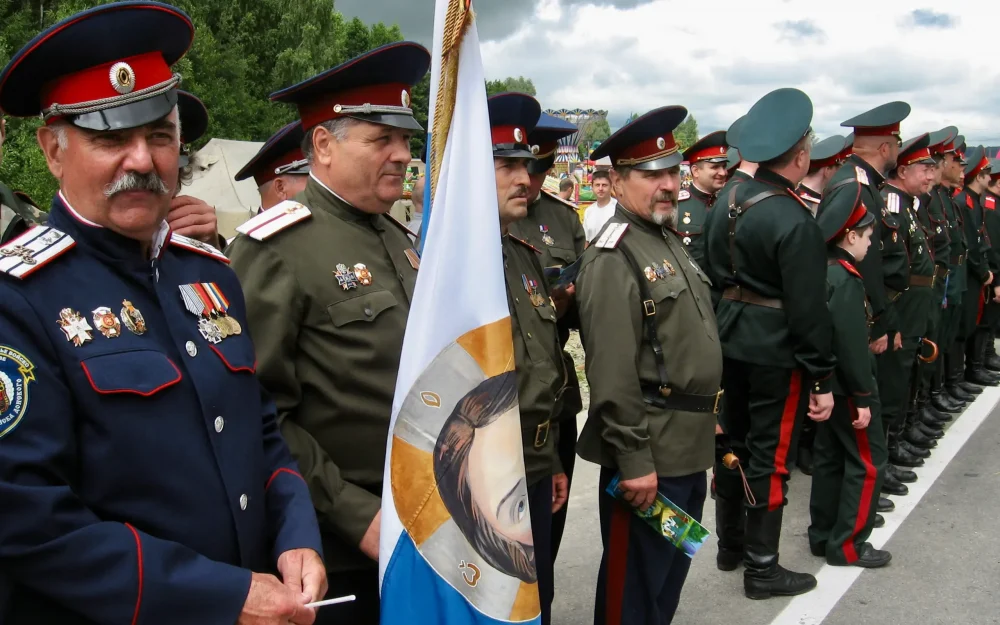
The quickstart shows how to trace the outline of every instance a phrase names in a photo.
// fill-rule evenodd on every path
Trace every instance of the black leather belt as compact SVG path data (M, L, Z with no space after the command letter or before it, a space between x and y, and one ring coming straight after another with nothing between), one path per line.
M702 395L683 393L667 388L665 394L660 391L659 387L651 385L643 385L642 389L644 402L659 408L688 412L718 414L724 392L723 389L712 395Z

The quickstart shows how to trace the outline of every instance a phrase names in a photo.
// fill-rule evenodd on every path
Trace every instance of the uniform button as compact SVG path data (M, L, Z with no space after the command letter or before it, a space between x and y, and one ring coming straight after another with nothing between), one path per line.
M532 338L532 334L530 333L531 332L527 333L527 338L531 339Z
M516 298L515 296L515 303L519 303L519 298Z
M225 423L224 419L219 415L215 420L214 424L216 432L220 434L223 430Z
M246 494L242 494L240 497L239 501L241 510L245 511L248 505L248 498Z
M198 351L197 347L193 341L188 341L185 345L185 349L190 357L194 357L197 355Z
M371 317L373 313L373 312L370 306L366 306L364 310L365 315L369 317Z

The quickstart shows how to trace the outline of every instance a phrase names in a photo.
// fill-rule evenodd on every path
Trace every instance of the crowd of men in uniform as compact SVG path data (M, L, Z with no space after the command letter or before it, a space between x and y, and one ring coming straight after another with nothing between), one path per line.
M190 47L194 29L184 12L155 2L111 3L67 18L26 45L0 75L0 109L13 116L43 116L38 143L61 188L42 224L20 205L0 252L0 500L19 513L0 526L0 611L5 623L379 623L378 555L384 455L402 343L420 260L413 234L387 214L400 195L416 123L409 92L430 68L430 53L414 42L391 43L270 96L297 108L299 120L280 129L236 177L256 180L262 205L222 254L211 207L179 195L189 155L180 147L206 130L207 110L179 89L172 67ZM681 106L658 107L615 132L592 157L610 157L615 210L589 242L571 202L541 190L561 139L576 131L525 94L502 94L488 100L534 552L543 623L550 624L554 574L576 455L601 466L598 496L603 548L595 597L594 623L671 623L691 562L629 509L647 509L659 492L700 520L712 467L720 570L744 569L744 593L754 599L807 592L817 581L779 566L778 552L790 465L813 472L809 547L832 564L879 567L891 558L866 541L892 503L882 495L903 495L950 420L987 385L998 385L992 342L1000 283L1000 253L991 248L1000 171L950 127L902 142L898 130L910 106L892 102L844 122L855 134L814 143L811 100L798 89L780 89L765 96L725 132L711 133L682 153L672 133L689 113ZM583 409L575 364L564 348L572 328L581 331L591 395L588 420L578 435L575 416ZM303 605L327 596L356 595L354 602L317 612ZM691 162L693 185L681 190L680 163ZM549 284L549 277L571 268L576 280ZM614 478L627 504L603 493Z

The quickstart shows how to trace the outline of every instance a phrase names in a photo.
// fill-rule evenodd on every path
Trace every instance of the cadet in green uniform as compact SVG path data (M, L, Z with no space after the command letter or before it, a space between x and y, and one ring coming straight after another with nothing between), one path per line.
M550 625L554 582L551 537L553 512L564 506L568 496L568 482L557 453L562 400L569 376L558 335L556 312L542 268L540 250L509 232L509 225L526 218L531 201L528 163L534 160L532 149L526 142L541 113L540 105L532 96L518 93L504 93L488 100L501 230L503 234L504 273L511 318L525 469L541 614L542 625Z
M1000 274L1000 215L997 211L1000 200L1000 159L990 159L991 172L989 185L983 195L983 204L985 211L987 230L994 245L992 262L997 264L992 265L994 274ZM986 357L984 364L987 370L994 372L1000 372L1000 359L997 355L995 347L995 340L997 332L997 325L1000 321L1000 305L993 301L988 308L990 318L985 324L988 335L986 342Z
M862 277L854 264L863 259L870 246L875 218L862 203L860 185L843 185L828 192L818 218L827 246L828 260L827 275L828 305L834 324L833 341L837 364L834 380L835 407L830 419L817 425L815 462L810 501L811 524L808 531L811 553L834 565L853 565L872 569L888 564L892 556L886 551L876 550L867 540L876 524L876 508L880 482L888 458L877 409L878 395L874 358L869 349L870 312Z
M45 222L47 217L26 194L13 191L0 181L0 243L5 243L24 232L33 225ZM3 153L3 146L6 136L6 120L0 117L0 163L2 163Z
M318 621L372 625L379 624L378 558L381 496L386 445L402 343L419 261L406 230L387 215L402 193L402 174L410 161L409 139L420 127L407 107L410 89L428 70L431 55L421 45L405 42L380 48L272 96L273 100L296 104L305 133L304 151L311 168L310 180L296 202L282 202L242 224L228 251L246 294L249 326L257 352L257 375L277 403L281 430L308 483L320 522L332 595L356 594L358 600L318 613ZM390 85L406 85L402 95ZM381 176L391 170L400 176Z
M553 274L569 267L581 256L586 246L586 237L574 204L542 189L547 174L554 162L560 139L577 132L577 126L543 112L538 123L528 135L528 140L536 159L526 162L530 179L529 196L536 198L529 204L526 218L510 224L509 233L527 242L540 251L540 261L544 270ZM571 487L576 455L577 425L576 419L583 406L575 364L571 356L563 349L562 355L568 374L567 387L562 397L562 412L557 418L559 425L558 451L560 462L567 478L565 488L567 497ZM574 296L574 288L571 283L568 288L549 288L556 305L560 344L564 349L571 330L579 327ZM556 558L565 526L569 499L565 504L552 514L552 562Z
M760 163L754 179L731 187L709 216L708 263L723 282L724 294L716 312L724 357L725 404L721 424L742 464L751 492L747 506L744 544L744 594L754 599L805 593L817 585L812 575L789 572L778 564L778 546L787 491L789 451L796 449L800 414L807 412L816 421L826 420L833 408L831 385L835 361L832 352L832 327L824 288L826 265L823 236L809 209L794 191L808 171L810 163L812 104L807 95L796 89L778 89L754 104L737 136L738 147L744 158ZM739 471L716 466L717 505L733 506L744 497ZM732 550L740 548L732 541L726 541Z
M965 381L980 386L997 386L1000 381L983 368L988 336L984 329L978 327L986 302L994 298L994 275L990 268L988 255L991 247L985 224L981 196L989 183L990 173L989 162L982 147L970 149L964 171L964 189L953 199L956 209L963 212L966 238L969 246L967 263L967 286L959 340L964 341L965 353Z
M716 195L726 184L727 143L725 131L717 131L704 136L687 149L683 154L684 160L689 163L693 182L686 188L680 191L678 198L678 208L680 220L676 230L682 241L699 266L704 267L705 255L705 247L702 231L708 212L715 203Z
M936 446L936 442L918 429L914 422L913 397L916 381L914 374L922 338L926 337L928 320L936 303L934 294L935 268L928 241L914 211L915 198L933 182L935 164L929 152L929 135L923 134L905 143L900 150L896 166L890 172L881 192L887 211L899 227L895 232L903 245L909 261L909 287L900 294L894 305L902 339L902 349L886 351L879 363L880 397L884 418L892 418L885 426L890 456L894 461L900 458L900 447L908 443L917 449L906 449L912 455L925 458L931 454L926 450ZM883 490L886 494L906 495L908 490L891 468L885 478Z
M631 511L629 504L646 511L659 493L700 521L707 489L706 470L712 466L722 360L707 278L676 235L681 156L672 133L688 114L682 106L667 106L649 112L616 132L596 150L592 158L611 157L614 190L619 203L615 213L582 257L577 293L591 395L589 417L577 445L582 458L600 464L599 507L604 550L598 577L594 624L632 625L671 623L691 561ZM611 481L618 474L626 503L603 493Z

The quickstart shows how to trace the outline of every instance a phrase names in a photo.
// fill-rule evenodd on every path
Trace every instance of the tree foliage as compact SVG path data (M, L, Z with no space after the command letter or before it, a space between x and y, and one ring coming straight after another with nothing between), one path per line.
M676 142L678 144L679 150L684 151L698 140L698 126L695 118L689 114L687 118L676 128L673 134Z
M602 142L608 138L611 134L610 126L606 118L600 117L588 120L580 124L579 131L578 149L581 159L587 159L592 151L595 142Z
M403 39L398 25L375 24L368 26L358 19L345 20L330 0L171 0L173 4L187 12L195 23L196 35L191 51L174 68L184 77L181 88L195 94L205 102L211 116L208 131L196 148L213 136L242 140L264 141L281 126L297 117L294 107L269 102L269 94L335 66L370 49ZM34 139L37 119L8 119L8 139L4 146L0 179L12 187L23 190L44 206L57 189ZM78 11L105 3L99 0L0 0L0 65L5 65L14 54L42 29ZM413 105L422 124L426 125L427 79L414 91ZM413 152L418 155L424 139L418 136Z
M507 92L515 92L524 93L532 96L536 96L537 92L532 80L523 76L516 77L508 77L501 80L495 80L487 81L486 89L488 97Z

